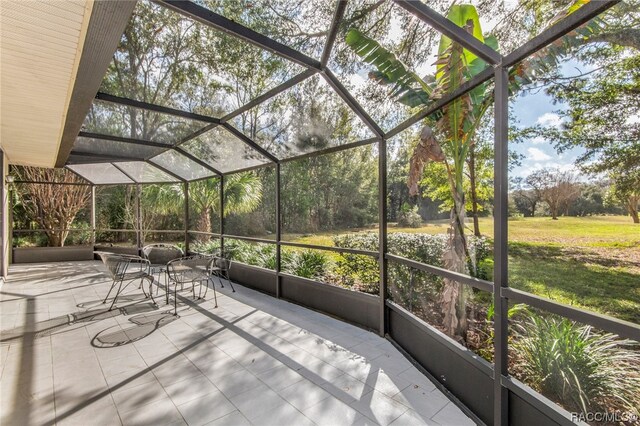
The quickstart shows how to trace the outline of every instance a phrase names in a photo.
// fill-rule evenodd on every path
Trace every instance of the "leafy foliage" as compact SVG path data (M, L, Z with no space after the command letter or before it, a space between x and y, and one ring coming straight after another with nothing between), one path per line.
M517 334L512 346L515 354L517 372L526 382L546 396L558 402L570 410L578 410L584 413L616 409L637 414L640 406L640 355L637 342L619 338L613 334L596 332L589 326L581 326L567 319L548 315L531 314L527 319L516 324Z

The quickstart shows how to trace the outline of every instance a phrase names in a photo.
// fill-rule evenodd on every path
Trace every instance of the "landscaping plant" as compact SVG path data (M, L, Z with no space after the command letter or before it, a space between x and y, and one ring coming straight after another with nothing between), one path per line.
M636 342L626 339L621 339L614 334L597 332L590 326L580 325L567 319L551 315L543 315L532 313L523 320L515 323L515 333L512 344L515 375L539 392L562 405L569 411L579 411L583 413L618 411L637 415L640 404L640 345Z

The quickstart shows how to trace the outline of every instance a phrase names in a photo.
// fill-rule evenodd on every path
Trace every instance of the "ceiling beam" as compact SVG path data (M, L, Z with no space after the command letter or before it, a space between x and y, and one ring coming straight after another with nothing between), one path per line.
M165 168L150 160L145 160L145 162L151 166L156 168L165 173L171 176L181 182L187 182L187 180L173 172Z
M182 148L180 147L175 147L174 150L179 153L183 155L189 159L205 168L219 176L223 175L222 174L221 172L202 160L196 157Z
M321 69L320 62L294 49L242 25L221 15L215 13L210 10L190 1L176 0L152 0L159 4L197 21L226 33L242 39L261 48L272 52L284 58L309 68Z
M505 57L502 62L502 66L512 66L561 37L567 34L621 1L619 0L601 0L599 1L592 1L582 6L574 12L542 32L542 33L528 41Z
M94 98L102 101L124 105L146 110L161 113L209 123L220 123L220 120L217 118L171 108L131 99L112 95L102 92L98 92Z
M136 0L124 0L120 1L94 1L75 81L68 106L63 132L55 163L55 167L63 167L71 151L86 116L89 111L96 93L99 89L105 74L136 5Z
M502 57L499 53L476 38L471 34L425 4L418 0L393 0L396 4L410 12L444 35L450 38L489 63L495 66L501 62Z
M118 136L111 135L107 135L83 131L78 133L78 137L83 137L95 139L100 139L139 145L164 148L167 149L171 148L171 145L162 143L143 140Z
M265 101L275 96L301 82L305 80L318 72L317 70L310 68L268 91L252 100L236 110L226 115L219 120L222 122L226 122L235 117L247 111Z
M82 156L94 158L100 162L123 161L145 161L145 158L137 156L128 157L115 156L111 155L94 153L84 152L73 150L70 152L70 156L74 155L78 156ZM89 163L74 163L77 164L91 164Z
M349 107L377 137L384 137L384 132L372 118L368 114L357 101L331 71L328 68L324 70L323 75L325 79L334 90L344 101Z
M271 162L278 163L279 159L248 137L241 132L237 129L228 123L224 123L223 126L224 128L246 144L270 160Z
M323 69L327 66L337 35L347 4L347 0L339 0L337 3L328 37L327 37L323 51L321 59L321 66Z
M488 67L456 88L454 91L448 93L436 100L431 104L398 125L386 133L385 138L387 140L393 137L435 112L472 90L476 87L492 79L494 75L494 68Z

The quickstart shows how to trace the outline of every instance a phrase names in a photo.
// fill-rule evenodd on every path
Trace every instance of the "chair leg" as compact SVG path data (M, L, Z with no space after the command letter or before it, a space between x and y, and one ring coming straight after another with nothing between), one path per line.
M168 272L169 271L165 272L165 293L166 303L168 306L169 302L170 282L170 281Z
M229 277L229 275L228 270L225 270L225 277L232 289L232 292L235 292L235 290L231 281Z
M113 309L113 305L114 306L118 296L120 295L120 292L122 288L123 280L120 280L119 287L108 310L110 311Z
M110 289L102 303L105 304L114 287L115 287L116 281L117 280L113 279L112 282Z
M177 316L177 288L178 284L176 281L174 289L174 315Z
M210 280L210 277L207 277L206 281L204 282L205 288L205 292L203 297L202 294L202 281L201 283L199 296L202 296L199 298L205 299L208 291L208 284Z
M154 278L153 275L149 281L149 294L154 305L157 305L157 303L154 298L153 295L153 286Z
M214 308L217 308L218 307L217 302L217 295L215 287L215 285L211 286L213 287L214 295Z
M140 282L139 289L141 288L146 299L147 298L149 297L146 292L144 288L144 279L146 278L141 278ZM152 293L151 287L150 289L150 293Z

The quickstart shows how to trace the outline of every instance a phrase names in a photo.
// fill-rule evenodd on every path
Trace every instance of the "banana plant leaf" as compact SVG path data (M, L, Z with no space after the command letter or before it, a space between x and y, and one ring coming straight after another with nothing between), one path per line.
M413 72L391 52L355 28L351 28L346 33L345 42L366 62L376 67L377 71L370 73L370 77L383 84L392 86L390 96L399 102L414 107L427 102L434 88Z

